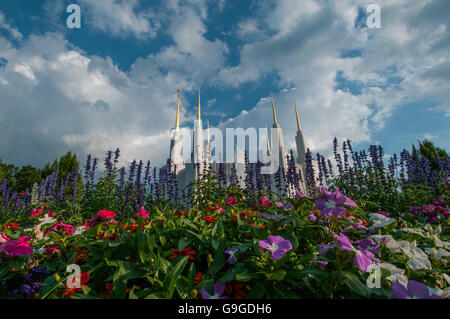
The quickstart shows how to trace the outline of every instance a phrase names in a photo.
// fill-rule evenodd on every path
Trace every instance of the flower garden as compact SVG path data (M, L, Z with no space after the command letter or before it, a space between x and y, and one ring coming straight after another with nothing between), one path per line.
M212 299L288 299L311 298L360 299L420 298L445 299L450 297L449 259L450 255L449 159L430 160L404 150L398 159L395 155L386 167L383 162L382 149L372 146L368 152L352 152L349 140L344 144L343 155L335 149L335 163L330 165L317 153L318 166L308 165L306 177L308 196L298 190L298 176L281 176L288 186L281 193L271 190L254 171L246 181L246 190L232 185L224 186L220 176L206 174L183 194L176 194L176 181L170 173L133 161L127 175L124 168L117 169L119 153L108 152L104 172L94 181L97 160L89 157L83 172L77 168L71 175L61 177L55 172L33 188L20 194L9 189L5 179L0 186L0 298L7 299ZM81 276L74 278L70 267L79 266ZM259 165L248 165L248 172ZM312 154L308 152L307 157L312 164Z

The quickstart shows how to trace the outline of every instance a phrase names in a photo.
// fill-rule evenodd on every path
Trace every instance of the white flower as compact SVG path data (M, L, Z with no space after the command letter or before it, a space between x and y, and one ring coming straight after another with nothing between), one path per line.
M372 228L384 227L391 224L395 222L395 219L376 213L371 213L370 215L369 213L369 218L373 223Z
M39 219L40 223L40 225L44 225L54 223L52 222L58 221L54 218L47 215L49 214L46 214L45 216Z
M431 256L435 256L433 257L437 260L439 260L443 257L450 257L450 252L449 252L446 250L441 248L435 249L437 248L425 248L426 253L427 253Z
M395 265L387 263L379 263L381 264L376 264L381 268L388 269L391 273L391 275L386 278L388 280L392 282L396 282L401 284L406 287L408 280L408 278L404 275L405 271L402 269L396 267Z

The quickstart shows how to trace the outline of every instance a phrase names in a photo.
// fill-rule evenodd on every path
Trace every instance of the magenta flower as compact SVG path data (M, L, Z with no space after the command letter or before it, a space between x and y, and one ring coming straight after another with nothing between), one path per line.
M33 249L28 243L31 239L31 237L27 236L23 236L25 237L22 237L17 240L8 240L0 244L0 253L4 253L10 256L15 256L30 255L33 253Z
M316 216L312 213L307 216L308 220L313 221L313 222L317 220Z
M228 198L227 196L226 203L229 206L233 206L237 203L237 199L233 196L229 196Z
M92 218L89 223L90 227L92 227L96 226L99 222L99 220L106 219L113 219L116 215L114 212L106 210L101 210L93 217Z
M209 295L209 294L204 287L200 290L201 296L202 294L203 299L228 299L228 296L223 296L225 289L225 285L219 284L214 284L214 295Z
M343 250L355 252L354 261L354 265L362 271L367 272L367 271L373 260L379 262L381 261L376 258L372 252L368 250L361 248L358 250L353 246L349 238L343 234L339 234L337 238L337 244L340 249Z
M267 240L262 240L258 243L261 248L269 250L273 259L280 260L286 252L292 250L292 246L290 241L289 240L285 240L283 237L279 236L268 236Z
M0 236L0 244L4 242L9 241L10 239L8 235L4 233L1 233Z
M272 204L271 203L265 196L261 196L260 199L260 203L257 204L257 206L270 207L271 207Z
M142 216L142 218L147 218L151 215L147 212L146 213L144 206L142 206L140 211L137 214L136 212L136 216Z
M390 215L389 213L382 211L381 211L377 212L377 213L387 217L391 216Z
M341 194L338 188L333 192L329 192L325 187L321 186L318 191L318 195L319 197L315 202L316 207L321 210L322 217L325 217L333 215L336 217L342 217L346 210L345 206L351 207L355 207L358 205L354 201Z
M396 283L397 282L392 283L392 292L395 299L444 299L440 296L435 294L431 294L427 286L419 282L413 280L409 280L406 289L402 284Z

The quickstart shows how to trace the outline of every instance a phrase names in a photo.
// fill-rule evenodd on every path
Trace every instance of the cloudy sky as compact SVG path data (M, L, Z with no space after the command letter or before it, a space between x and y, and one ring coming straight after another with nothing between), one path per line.
M220 0L14 0L0 0L0 158L5 162L21 165L31 164L41 166L71 150L84 159L89 152L102 159L107 150L119 147L123 154L122 163L134 159L150 160L161 166L169 154L170 133L175 121L177 89L182 89L182 126L191 126L196 113L197 91L201 88L203 119L218 127L261 127L272 124L270 95L274 94L279 124L283 127L287 146L293 147L296 124L292 101L296 100L307 142L312 151L327 154L331 149L333 136L353 140L356 150L378 143L385 147L387 155L398 151L425 137L450 150L450 0L256 0L242 1ZM81 29L68 29L66 8L71 2L81 6ZM381 7L381 29L370 29L367 25L367 6L374 3Z

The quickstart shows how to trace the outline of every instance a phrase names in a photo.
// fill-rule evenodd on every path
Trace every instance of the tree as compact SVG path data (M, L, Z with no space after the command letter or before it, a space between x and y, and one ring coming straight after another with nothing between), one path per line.
M432 170L438 170L437 158L442 161L449 158L448 153L443 149L435 146L434 143L426 139L422 141L418 141L419 147L418 151L413 144L413 148L412 155L414 160L417 156L417 159L425 159L429 160Z
M15 182L15 175L17 174L18 168L15 166L11 164L9 164L9 165L2 162L0 158L0 181L2 181L6 178L9 186L13 186Z
M41 171L37 168L30 165L26 165L28 166L23 166L17 173L15 177L15 181L13 189L19 192L21 191L25 191L25 189L27 189L31 190L34 183L39 183L41 180Z

